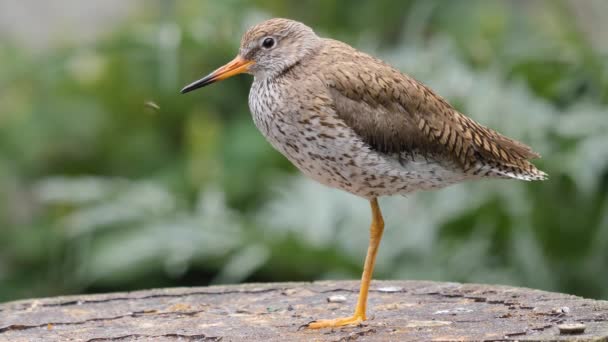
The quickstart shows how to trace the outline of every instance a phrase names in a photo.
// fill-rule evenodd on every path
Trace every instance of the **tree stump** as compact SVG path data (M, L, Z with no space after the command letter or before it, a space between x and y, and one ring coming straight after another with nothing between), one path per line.
M350 315L355 303L358 291L358 281L325 281L310 283L280 283L161 289L130 292L23 300L0 305L0 341L220 341L399 341L408 340L431 341L527 340L542 341L566 340L587 341L608 341L608 302L581 298L575 296L516 287L419 281L373 281L370 293L368 320L359 326L312 331L297 328L315 319Z

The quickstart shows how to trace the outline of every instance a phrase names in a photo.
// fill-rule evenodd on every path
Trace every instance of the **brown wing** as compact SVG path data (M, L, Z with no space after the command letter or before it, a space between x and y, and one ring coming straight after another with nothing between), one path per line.
M515 172L522 172L533 175L542 173L526 160L539 157L530 147L483 126L455 110L452 106L426 86L375 58L357 51L345 44L335 41L328 40L326 47L321 53L334 57L331 64L326 66L330 71L323 75L332 95L337 114L371 146L376 150L387 153L416 150L442 154L457 161L466 171L480 162L503 167Z

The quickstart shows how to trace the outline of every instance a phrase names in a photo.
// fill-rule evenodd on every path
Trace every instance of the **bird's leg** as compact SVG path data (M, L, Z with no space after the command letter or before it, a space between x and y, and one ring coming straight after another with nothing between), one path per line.
M378 203L377 198L370 200L372 212L372 221L370 229L370 240L364 266L358 299L354 314L350 317L340 318L328 320L317 320L309 323L302 327L312 329L316 329L349 325L355 325L360 323L366 319L366 308L369 286L371 281L377 253L384 229L384 221Z

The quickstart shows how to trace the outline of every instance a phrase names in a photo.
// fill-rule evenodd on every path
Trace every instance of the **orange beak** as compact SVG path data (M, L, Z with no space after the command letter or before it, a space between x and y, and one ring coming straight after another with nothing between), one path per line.
M250 66L254 64L254 61L246 60L239 56L238 56L232 60L232 61L221 67L217 69L213 72L205 77L190 84L183 88L180 92L183 94L208 85L214 83L214 82L223 80L238 74L243 73L248 71Z

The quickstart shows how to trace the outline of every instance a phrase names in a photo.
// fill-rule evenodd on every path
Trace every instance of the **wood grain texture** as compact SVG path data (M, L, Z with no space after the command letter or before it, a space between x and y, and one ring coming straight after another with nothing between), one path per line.
M406 340L429 341L531 340L538 341L572 340L581 341L608 341L608 302L585 299L570 295L504 286L412 281L374 281L371 287L369 320L360 326L318 331L298 330L299 326L317 318L329 318L350 314L357 295L358 281L327 281L311 283L280 283L206 287L161 289L131 292L24 300L0 305L0 341L293 341L399 341ZM585 333L574 335L561 334L557 327L560 323L584 323ZM328 302L328 297L343 296L346 301Z

